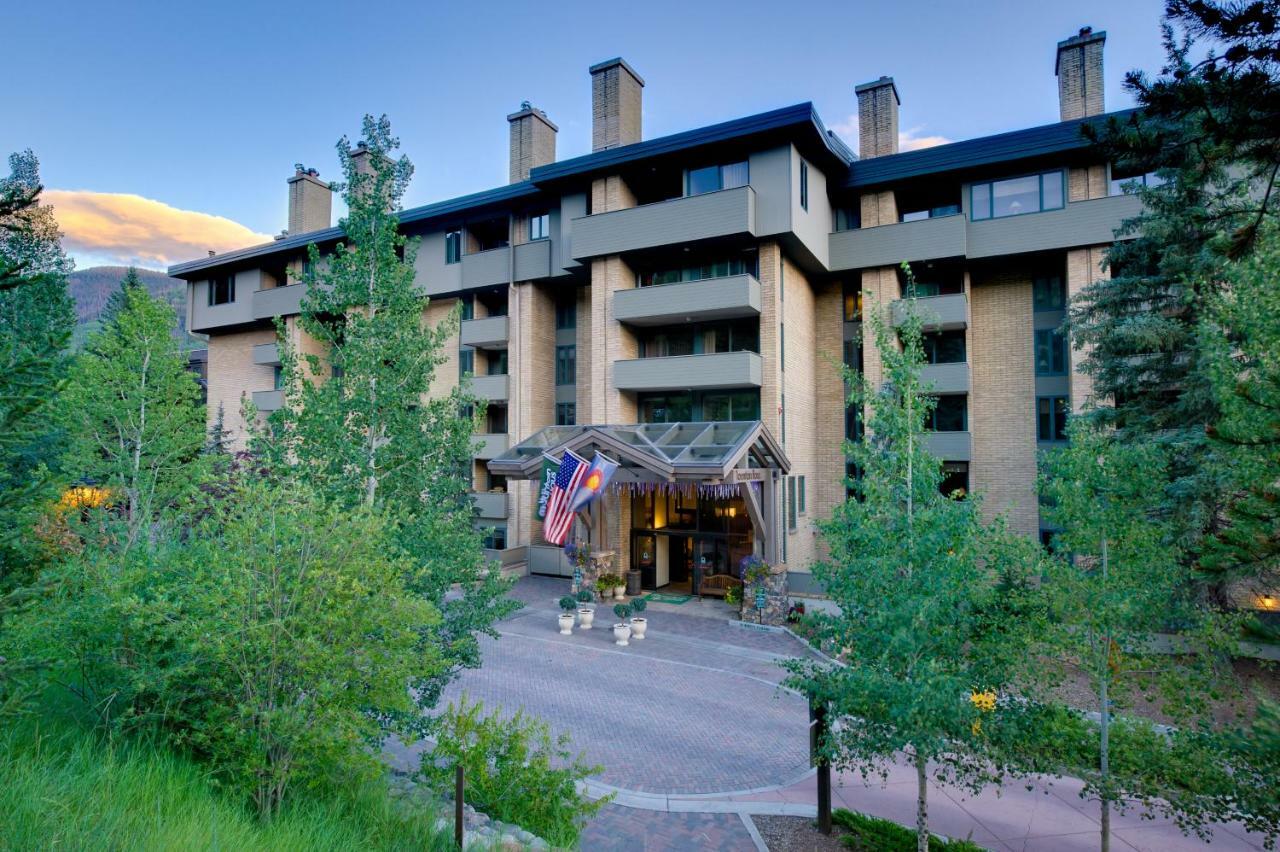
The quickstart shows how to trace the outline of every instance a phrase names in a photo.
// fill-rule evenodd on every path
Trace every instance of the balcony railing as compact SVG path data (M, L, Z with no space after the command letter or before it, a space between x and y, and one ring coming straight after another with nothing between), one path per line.
M579 259L707 239L740 235L754 236L756 226L755 216L756 196L750 185L731 189L680 198L573 219L573 257Z
M967 432L939 432L925 432L926 447L935 458L944 461L970 461L972 453L971 444L971 434Z
M966 254L966 221L963 215L947 216L843 231L831 234L829 239L830 265L832 269L850 269L897 265L904 261L917 261L962 256Z
M954 330L967 328L967 298L964 293L937 296L921 297L916 299L916 309L925 330ZM897 327L906 321L909 302L905 300L895 300L891 305L891 323Z
M254 391L252 394L252 400L255 407L261 412L268 413L279 409L284 406L284 391L280 390L268 390L266 391Z
M968 363L964 362L954 363L928 364L922 367L920 374L921 381L930 385L933 392L951 394L970 393L970 368Z
M260 290L253 293L253 312L255 319L269 319L279 316L295 315L300 313L300 305L302 298L306 291L306 284L294 284L289 286Z
M253 363L256 365L265 365L272 366L280 364L278 349L278 345L274 343L259 344L254 346L252 351Z
M614 362L614 387L623 391L710 389L762 386L762 357L752 351L733 352L620 360Z
M460 341L462 345L482 348L505 347L509 338L509 318L505 316L496 316L462 321L460 331Z
M508 283L511 279L510 256L510 247L505 246L475 253L463 255L461 261L461 271L462 286L467 289Z
M508 494L503 492L477 492L472 494L473 503L480 518L489 519L504 519L508 517Z
M753 316L760 315L762 305L760 284L754 276L744 274L721 278L633 288L613 292L614 316L618 321L638 326L668 324L674 319L681 321L702 321Z
M505 452L509 446L509 438L506 433L500 434L478 434L474 436L476 449L474 457L480 460L491 460Z
M509 394L509 376L504 374L496 375L474 376L472 380L472 390L476 397L491 402L504 402L508 400Z

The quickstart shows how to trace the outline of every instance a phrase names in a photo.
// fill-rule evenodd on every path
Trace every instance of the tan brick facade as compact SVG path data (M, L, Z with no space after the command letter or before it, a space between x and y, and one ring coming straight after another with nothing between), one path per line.
M627 65L618 59L595 66L591 69L592 83L592 151L598 151L638 142L642 139L642 99L644 83Z
M1067 251L1067 278L1066 283L1068 299L1073 299L1088 286L1098 280L1104 280L1109 277L1109 272L1102 266L1108 246L1086 247ZM1089 405L1099 402L1093 398L1093 378L1082 371L1081 366L1088 355L1088 348L1078 348L1072 343L1069 352L1071 369L1070 382L1071 411L1078 413Z
M1059 43L1056 69L1059 94L1061 120L1066 121L1101 114L1104 110L1103 54L1105 33L1093 33L1086 28L1077 36Z
M251 331L210 336L208 347L208 381L207 424L211 427L216 421L220 407L223 413L223 425L231 449L239 451L246 448L250 431L242 413L243 403L251 398L254 391L272 390L274 386L274 369L268 365L253 364L253 346L276 342L276 332L272 329L256 329Z

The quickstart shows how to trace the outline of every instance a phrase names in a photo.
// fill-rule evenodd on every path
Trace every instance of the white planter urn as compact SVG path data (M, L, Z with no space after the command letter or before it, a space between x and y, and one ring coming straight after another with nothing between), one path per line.
M578 617L580 629L587 630L592 628L594 616L594 610L586 607L578 609Z
M629 641L632 631L631 625L623 623L618 623L613 626L613 634L615 638L615 644L621 646L625 646L629 645Z
M575 620L573 613L563 613L558 616L559 632L562 635L571 635Z
M630 620L631 636L639 641L645 638L645 632L647 628L647 619L644 617L634 617Z
M615 600L623 600L625 595L626 589L626 585L621 585L623 586L618 586L613 589L613 595Z

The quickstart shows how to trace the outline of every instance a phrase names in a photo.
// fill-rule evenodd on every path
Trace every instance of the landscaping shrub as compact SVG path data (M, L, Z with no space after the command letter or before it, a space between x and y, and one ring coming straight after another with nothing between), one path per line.
M495 819L516 824L556 845L575 849L583 826L609 799L589 801L578 792L576 784L603 769L589 764L569 750L570 736L553 737L547 724L518 712L510 718L503 718L501 710L485 716L483 702L469 703L465 694L434 721L435 746L423 756L419 776L431 789L443 794L453 793L456 766L463 766L465 779L465 801Z
M843 843L850 848L862 852L916 852L917 846L916 832L893 822L838 808L832 814L833 822L847 829L849 833L841 838ZM982 852L982 848L967 840L944 840L935 836L929 836L929 849L939 852Z

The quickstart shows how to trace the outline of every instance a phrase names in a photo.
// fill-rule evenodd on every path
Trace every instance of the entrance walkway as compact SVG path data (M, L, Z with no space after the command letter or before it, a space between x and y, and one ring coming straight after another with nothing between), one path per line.
M805 645L789 635L728 622L720 605L698 607L650 605L648 637L623 649L612 644L610 608L599 607L596 628L561 637L556 629L557 599L568 590L568 580L526 576L513 591L527 607L499 625L500 639L483 641L484 666L466 672L446 691L445 703L463 693L510 714L520 707L572 736L573 745L605 770L587 784L589 794L616 794L583 834L582 849L651 852L662 850L764 850L751 814L816 816L816 780L808 764L807 706L801 697L781 688L780 659L808 653ZM1028 789L1017 783L970 798L938 787L931 790L930 819L936 832L966 838L992 850L1081 850L1098 848L1097 805L1078 799L1079 782L1057 781ZM845 774L834 779L833 805L912 824L915 811L915 770L895 766L884 784ZM1183 837L1168 821L1147 821L1132 815L1113 818L1115 849L1167 852L1207 848L1199 839ZM1232 825L1216 829L1211 849L1262 850L1261 840Z

